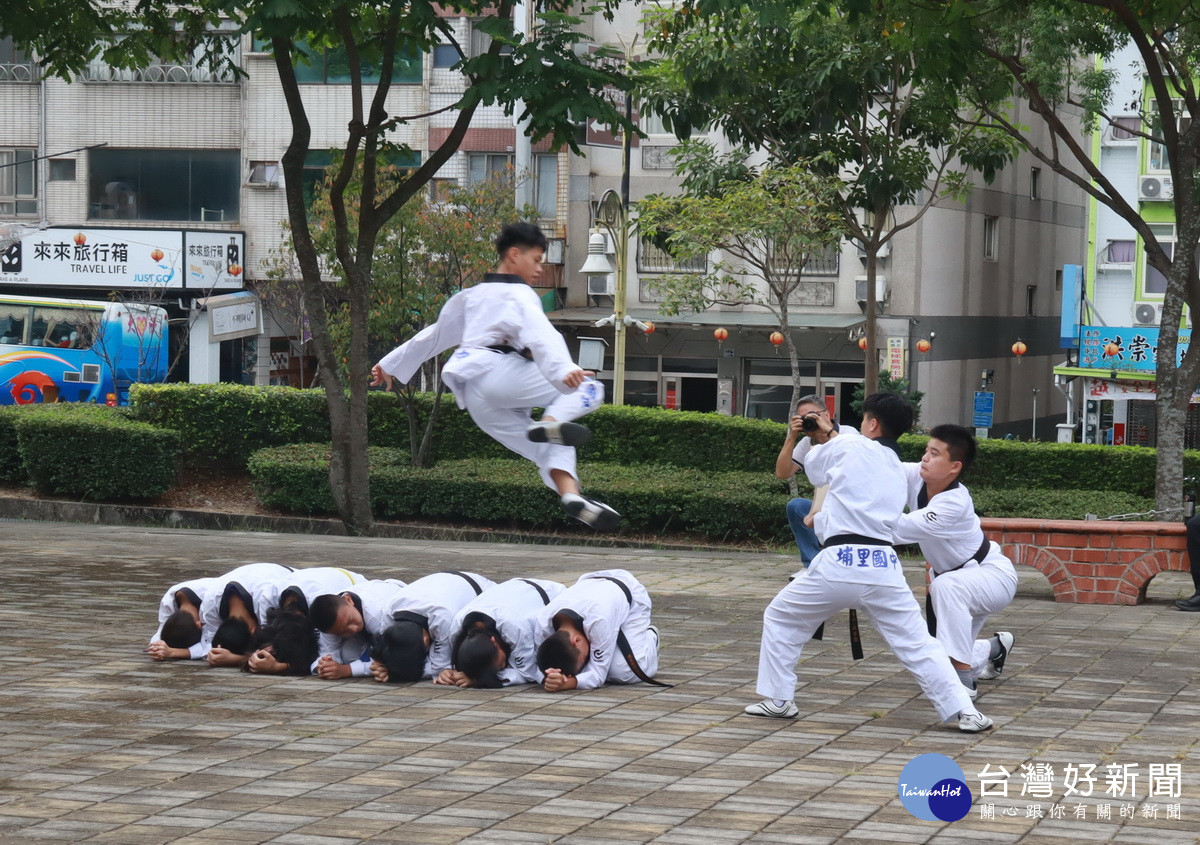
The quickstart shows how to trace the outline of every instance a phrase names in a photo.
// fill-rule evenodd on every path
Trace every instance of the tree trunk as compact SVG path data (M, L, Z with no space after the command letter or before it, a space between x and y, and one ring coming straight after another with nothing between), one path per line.
M879 357L876 342L876 281L878 248L878 229L875 228L870 240L865 243L865 249L867 256L866 271L865 328L867 341L866 356L864 363L864 399L878 391L879 375Z

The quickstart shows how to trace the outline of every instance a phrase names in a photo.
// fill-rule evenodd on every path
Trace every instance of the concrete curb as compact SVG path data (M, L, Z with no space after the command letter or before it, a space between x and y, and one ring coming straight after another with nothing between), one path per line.
M203 530L236 531L346 536L347 532L343 523L337 519L293 516L238 514L121 504L112 504L17 498L0 496L0 519L103 525ZM598 535L567 535L480 528L456 528L434 525L375 522L368 535L375 537L402 539L564 545L592 547L692 551L730 551L729 547L711 545L645 541Z

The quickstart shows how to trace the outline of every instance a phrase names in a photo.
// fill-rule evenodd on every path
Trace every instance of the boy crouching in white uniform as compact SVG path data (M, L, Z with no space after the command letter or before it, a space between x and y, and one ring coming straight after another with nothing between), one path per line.
M960 683L941 644L929 635L892 544L893 529L907 498L905 480L898 456L872 438L896 438L911 427L913 415L908 399L897 394L877 393L864 400L862 435L836 432L829 421L814 415L818 429L811 434L815 445L804 464L811 482L830 486L823 508L815 517L815 528L824 545L810 566L778 593L765 610L757 689L766 699L744 709L750 715L794 718L799 712L794 700L797 681L795 667L805 644L820 625L838 611L853 608L865 612L904 666L912 673L943 721L957 717L959 729L970 733L988 729L994 722L976 710L964 686Z
M922 462L903 464L908 482L909 513L902 515L893 530L896 543L917 543L931 570L927 609L929 630L945 648L961 680L975 699L977 678L998 676L1015 639L1010 632L1000 632L986 640L976 639L987 617L1008 607L1016 593L1017 577L1014 567L997 544L985 538L969 492L958 480L975 459L977 442L968 428L945 423L932 429Z
M576 448L591 439L590 429L572 421L598 408L604 401L604 387L571 359L566 343L547 318L531 286L540 277L547 238L533 223L517 223L505 226L495 242L500 259L496 272L485 275L481 283L453 295L442 308L437 321L388 354L372 370L372 387L383 383L391 391L393 379L408 383L424 361L452 347L459 347L442 371L442 379L482 431L511 450L535 463L545 484L558 492L566 513L599 531L616 530L621 516L606 504L581 496L576 466ZM546 409L538 423L531 418L533 407Z

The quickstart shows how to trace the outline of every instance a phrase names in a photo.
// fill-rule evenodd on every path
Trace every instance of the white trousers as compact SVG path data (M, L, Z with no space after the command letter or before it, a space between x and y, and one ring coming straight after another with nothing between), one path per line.
M1009 563L1008 571L985 558L983 564L963 568L937 576L930 583L930 595L937 622L937 638L952 659L969 664L972 677L978 677L990 658L990 641L977 638L988 616L1006 608L1015 597L1016 583L1015 573Z
M644 586L639 582L626 582L631 591L633 601L629 608L629 615L620 628L628 640L636 660L644 673L652 678L657 674L659 658L659 639L657 633L650 629L651 617L651 600ZM628 684L640 682L640 678L633 672L623 654L615 653L610 664L607 679L610 683Z
M529 441L525 433L532 420L532 409L539 406L545 408L544 415L560 421L572 421L596 409L604 402L604 389L602 383L589 379L569 394L562 393L549 383L534 363L514 353L495 352L495 366L486 373L472 378L464 385L463 396L468 413L480 429L509 449L536 464L544 484L558 490L550 475L550 470L563 470L578 480L576 469L576 451L574 447Z
M757 693L768 698L787 700L795 698L797 679L795 668L805 646L818 626L840 610L855 608L867 617L900 661L912 673L943 721L973 708L968 694L951 665L943 646L929 634L917 602L907 584L893 579L883 583L857 583L827 578L822 573L823 560L832 550L822 550L814 561L814 567L805 571L781 590L764 611L757 686Z

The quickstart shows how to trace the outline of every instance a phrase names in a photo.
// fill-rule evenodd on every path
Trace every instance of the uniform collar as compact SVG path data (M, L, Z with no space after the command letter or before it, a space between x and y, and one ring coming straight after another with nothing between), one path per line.
M523 278L514 274L502 273L487 273L483 278L482 283L489 283L524 284L527 284Z

